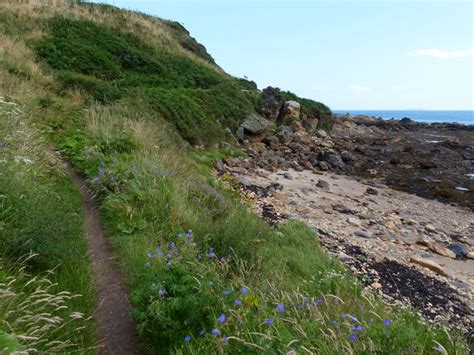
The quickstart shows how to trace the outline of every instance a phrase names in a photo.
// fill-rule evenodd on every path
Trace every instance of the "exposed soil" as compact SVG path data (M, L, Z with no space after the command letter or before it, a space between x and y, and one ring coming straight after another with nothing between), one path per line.
M97 297L97 304L96 317L99 328L99 354L138 354L138 338L134 322L130 314L131 306L129 302L123 277L114 261L114 256L101 227L99 211L95 202L83 179L66 163L69 174L80 193L84 211L87 239L95 282Z

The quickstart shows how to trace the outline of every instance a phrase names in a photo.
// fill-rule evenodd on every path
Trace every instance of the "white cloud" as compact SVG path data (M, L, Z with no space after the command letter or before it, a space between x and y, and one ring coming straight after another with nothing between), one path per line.
M409 53L409 55L414 56L425 56L442 59L461 58L470 57L474 55L474 49L465 50L457 51L449 51L438 49L419 49Z
M371 91L371 88L365 85L357 84L353 84L348 86L349 90L354 92L359 93L367 92Z

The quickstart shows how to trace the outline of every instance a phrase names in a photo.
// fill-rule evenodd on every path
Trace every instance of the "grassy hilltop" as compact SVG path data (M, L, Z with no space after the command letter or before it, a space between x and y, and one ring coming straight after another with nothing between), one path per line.
M0 0L0 350L75 351L94 354L97 341L94 318L95 296L84 233L80 199L60 160L66 158L88 183L100 205L103 223L127 282L143 353L314 353L325 354L370 353L390 354L447 352L460 354L467 350L461 338L437 325L424 323L414 312L385 306L377 297L364 291L360 283L342 265L325 254L319 246L314 230L293 221L272 229L249 209L228 186L237 183L229 177L216 178L210 169L216 158L242 155L237 147L219 151L214 144L227 140L245 118L256 111L262 98L254 82L227 75L206 51L180 24L110 6L89 4L76 1ZM331 112L325 105L283 91L285 98L300 101L303 110L319 113ZM206 145L205 151L193 149L194 145Z

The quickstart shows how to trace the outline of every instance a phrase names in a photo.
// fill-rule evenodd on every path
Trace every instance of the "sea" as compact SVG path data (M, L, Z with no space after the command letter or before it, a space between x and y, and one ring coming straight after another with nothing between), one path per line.
M378 117L385 119L401 119L407 117L415 121L431 123L438 122L454 122L469 125L474 125L474 110L333 110L334 113L342 115L348 113L352 116L360 115L364 115Z

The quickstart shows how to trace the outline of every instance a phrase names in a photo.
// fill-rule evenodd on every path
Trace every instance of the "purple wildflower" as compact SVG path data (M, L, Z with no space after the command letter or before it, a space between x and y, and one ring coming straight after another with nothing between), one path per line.
M161 288L158 292L159 296L162 296L168 294L168 292L166 290L162 289Z
M223 264L225 262L225 258L223 257L222 256L220 260Z
M358 337L358 335L356 334L351 334L349 338L350 343L351 342L353 342L357 341Z
M248 290L246 287L242 287L241 289L241 293L245 296L246 294L247 296Z
M216 329L212 329L211 334L216 335L220 335L221 333L219 329L215 328Z
M279 303L276 306L278 312L280 313L284 313L285 311L285 306L283 304Z
M225 336L223 339L223 341L224 345L228 345L229 342L229 338Z
M239 306L242 305L242 301L241 301L238 299L237 299L233 302L235 302L235 304Z
M168 258L171 258L172 257L172 253L170 252L168 252L167 255Z
M180 232L177 236L178 238L182 238L182 234Z
M221 323L225 323L226 319L226 317L224 313L222 313L217 319L218 322Z
M364 330L363 326L359 326L361 325L353 327L352 326L352 330L355 331L362 331Z
M358 320L355 316L349 315L348 314L349 319L354 323L358 322Z
M230 291L225 290L224 292L223 290L223 294L226 295L228 295L232 292Z
M345 319L347 316L347 314L343 312L342 314L341 312L341 318Z
M437 345L435 349L439 351L443 351L443 352L447 350L443 347L443 346L439 344L440 345Z
M170 245L172 249L176 249L176 245L175 242L172 241L170 244Z
M213 249L214 248L210 248L210 250L208 256L210 258L216 258L216 255Z
M162 252L160 247L157 247L156 250L156 254L157 252L158 256L162 257L163 256L163 252Z
M390 326L392 323L392 321L388 319L384 319L386 320L383 320L383 325L386 327Z
M192 337L188 335L189 336L185 336L184 339L185 343L189 343Z
M265 324L268 325L272 325L273 323L273 319L271 318L269 318L265 320Z

